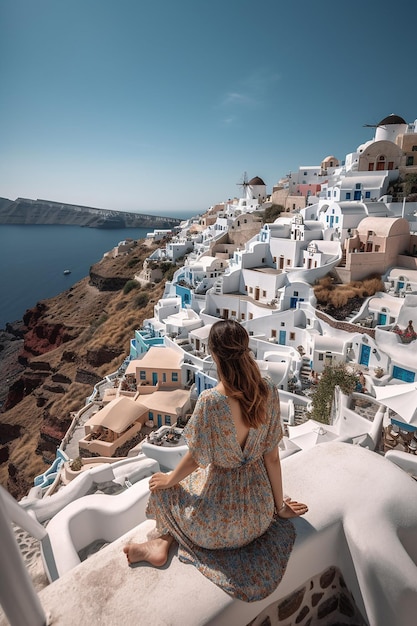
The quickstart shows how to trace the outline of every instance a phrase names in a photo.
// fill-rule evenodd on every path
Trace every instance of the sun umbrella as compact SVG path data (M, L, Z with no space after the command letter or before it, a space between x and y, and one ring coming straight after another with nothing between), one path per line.
M317 444L332 441L338 437L338 433L336 432L330 427L326 425L322 425L312 420L310 420L298 426L288 427L289 433L289 440L303 450L311 448Z
M408 383L392 385L388 385L381 387L375 387L376 400L385 406L391 409L397 413L398 419L410 425L417 427L417 382Z

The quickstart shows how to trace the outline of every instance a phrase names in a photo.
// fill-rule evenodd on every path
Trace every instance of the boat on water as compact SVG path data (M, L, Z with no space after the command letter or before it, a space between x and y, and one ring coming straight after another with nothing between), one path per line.
M65 269L63 273L64 275L68 275L71 274L71 270L67 269Z

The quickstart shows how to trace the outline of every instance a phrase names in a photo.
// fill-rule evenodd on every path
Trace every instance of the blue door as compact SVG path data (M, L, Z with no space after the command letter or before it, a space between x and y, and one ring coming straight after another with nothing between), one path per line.
M415 373L413 372L397 366L393 366L393 378L394 378L410 383L410 382L414 382L415 378Z
M153 372L152 375L152 382L153 386L156 386L158 381L158 374L155 372Z
M286 345L286 331L280 331L279 334L279 344L282 345Z
M361 192L362 191L358 190L354 192L354 200L361 200Z
M161 414L157 414L157 422L158 428L162 426L162 418Z
M362 344L361 349L360 360L360 364L363 365L368 366L369 362L370 351L370 347L366 345Z
M379 313L378 318L378 324L381 325L386 325L387 315L383 313Z
M298 300L298 298L296 297L291 297L290 302L290 308L296 308Z

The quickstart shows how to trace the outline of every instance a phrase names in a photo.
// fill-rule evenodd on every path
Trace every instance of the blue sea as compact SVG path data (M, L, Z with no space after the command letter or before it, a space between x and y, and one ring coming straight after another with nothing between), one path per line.
M52 297L64 291L89 274L90 266L99 261L104 254L126 238L139 239L145 238L149 228L99 229L74 226L40 225L0 225L0 329L4 329L7 322L20 320L27 309L33 307L40 300ZM70 270L70 275L63 275L66 269Z

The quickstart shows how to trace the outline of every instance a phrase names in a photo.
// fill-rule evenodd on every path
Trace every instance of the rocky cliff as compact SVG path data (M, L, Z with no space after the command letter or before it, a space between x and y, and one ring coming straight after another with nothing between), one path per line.
M22 321L8 326L0 335L0 400L3 404L0 415L0 482L17 498L22 497L33 484L33 478L44 470L55 457L56 450L72 419L72 413L82 408L95 383L119 367L129 352L130 341L145 318L153 317L153 305L162 296L164 281L143 288L137 283L130 289L123 288L142 268L144 260L154 248L154 244L141 241L125 256L104 258L90 268L90 275L60 295L41 302L26 312Z
M12 201L5 198L0 198L0 224L15 224L19 225L34 224L41 224L76 225L94 228L157 228L164 229L171 228L179 224L180 220L175 218L94 208L39 199L35 200L22 198Z

